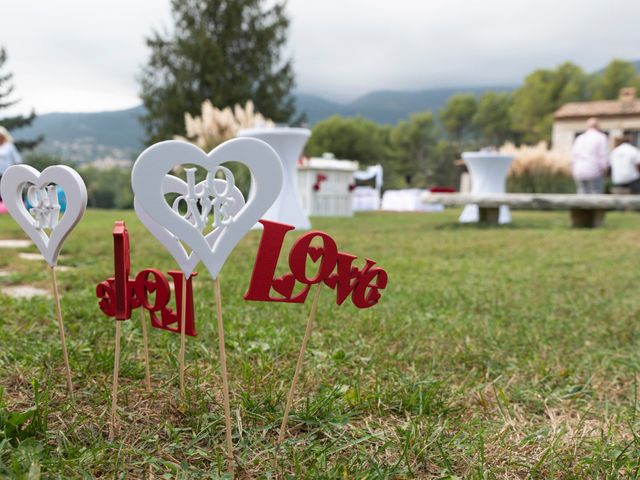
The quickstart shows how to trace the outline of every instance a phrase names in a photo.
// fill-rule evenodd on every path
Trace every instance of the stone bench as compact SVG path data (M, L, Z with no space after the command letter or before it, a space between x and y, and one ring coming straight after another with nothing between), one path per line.
M499 208L502 204L516 209L543 210L570 210L572 227L593 228L601 226L604 220L606 211L619 210L640 210L640 195L608 195L562 194L485 194L481 195L465 194L433 194L427 193L420 198L424 204L439 204L447 206L463 206L469 204L476 204L479 208L481 222L498 225Z

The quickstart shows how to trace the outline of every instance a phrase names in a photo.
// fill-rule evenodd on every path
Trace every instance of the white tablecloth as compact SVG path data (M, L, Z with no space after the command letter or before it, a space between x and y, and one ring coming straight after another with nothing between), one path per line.
M498 193L505 193L506 178L511 164L513 160L512 156L488 152L464 152L462 156L471 176L471 194ZM459 222L464 223L479 222L479 207L473 203L465 207L459 218ZM510 223L511 219L509 207L502 205L499 210L499 224Z
M420 201L420 197L429 190L421 189L403 189L401 190L388 190L383 194L382 201L382 210L393 211L425 211L436 212L443 211L444 207L442 205L434 204L424 204Z
M291 225L300 230L311 229L311 223L303 209L297 191L297 162L311 132L311 130L300 128L276 127L274 128L258 128L239 130L237 137L250 137L259 139L269 144L278 154L283 164L284 172L283 185L279 196L262 218ZM256 228L260 228L260 224L256 224ZM253 195L250 191L249 198Z
M380 196L379 191L372 187L366 186L357 186L352 192L352 211L372 211L380 209Z

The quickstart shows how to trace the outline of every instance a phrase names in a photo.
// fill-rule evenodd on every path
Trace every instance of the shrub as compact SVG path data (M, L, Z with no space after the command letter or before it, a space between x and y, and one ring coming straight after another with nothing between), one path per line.
M575 187L571 172L570 158L568 154L549 150L546 142L541 142L534 146L525 145L518 147L508 142L500 148L500 153L513 155L514 159L507 180L507 191L525 193L575 193Z

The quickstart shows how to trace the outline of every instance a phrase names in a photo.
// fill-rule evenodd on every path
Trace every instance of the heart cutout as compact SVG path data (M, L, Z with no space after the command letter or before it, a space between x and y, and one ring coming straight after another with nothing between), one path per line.
M134 208L140 220L154 237L166 248L173 257L188 280L194 270L200 259L192 252L188 254L180 240L160 224L150 217L142 207L137 196L134 200ZM188 192L188 184L181 179L172 175L166 175L163 182L162 187L163 195L171 194L186 195ZM235 215L241 209L244 204L244 199L238 187L232 186L230 190L230 194L234 200L230 208L231 215ZM205 236L207 242L211 247L222 230L215 229ZM216 178L214 181L219 192L222 191L227 187L227 181ZM196 185L196 189L201 189L205 187L206 181L202 181Z
M0 193L6 208L14 219L31 239L39 250L49 266L55 266L64 241L71 231L80 220L85 212L87 203L87 193L85 184L79 174L70 167L62 165L55 165L46 168L41 172L28 165L15 165L8 168L2 176L0 184ZM55 188L52 190L54 194L48 197L47 188L52 185L58 186L62 189L66 198L66 209L61 219L57 222L57 213L59 209ZM24 204L23 191L26 185L30 185L29 190L31 199L36 199L36 204L31 206L30 210L34 211L35 219ZM45 233L45 229L50 229L50 234Z
M323 255L324 251L325 250L321 247L316 247L310 246L312 247L308 247L308 254L314 263L317 262L319 258Z
M192 254L201 260L214 280L227 258L238 243L275 201L281 191L283 180L283 168L279 156L269 145L260 140L252 138L236 138L223 143L207 154L194 145L179 141L160 142L146 149L136 160L132 173L132 188L141 208L152 219L192 250ZM190 164L202 168L214 177L222 164L231 161L242 163L250 170L252 181L252 194L239 211L234 214L219 215L225 208L229 192L211 191L201 200L213 204L214 232L219 231L211 244L203 233L199 219L181 215L167 204L163 191L165 176L176 167L183 164ZM190 275L191 271L182 270L185 275ZM203 222L209 224L209 214ZM222 218L221 222L215 223L216 218Z
M290 298L292 294L296 281L293 274L289 273L278 278L274 278L272 284L275 291L280 294L286 298Z
M381 294L376 290L370 290L366 298L367 303L374 303L378 301L381 297Z

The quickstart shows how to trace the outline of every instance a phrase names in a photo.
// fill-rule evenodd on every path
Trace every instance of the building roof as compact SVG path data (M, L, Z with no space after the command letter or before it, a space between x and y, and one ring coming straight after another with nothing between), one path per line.
M606 117L635 116L640 115L640 100L636 100L636 92L635 88L623 88L620 92L620 96L618 100L614 100L583 102L574 102L563 105L554 114L555 119L585 119L591 117Z

